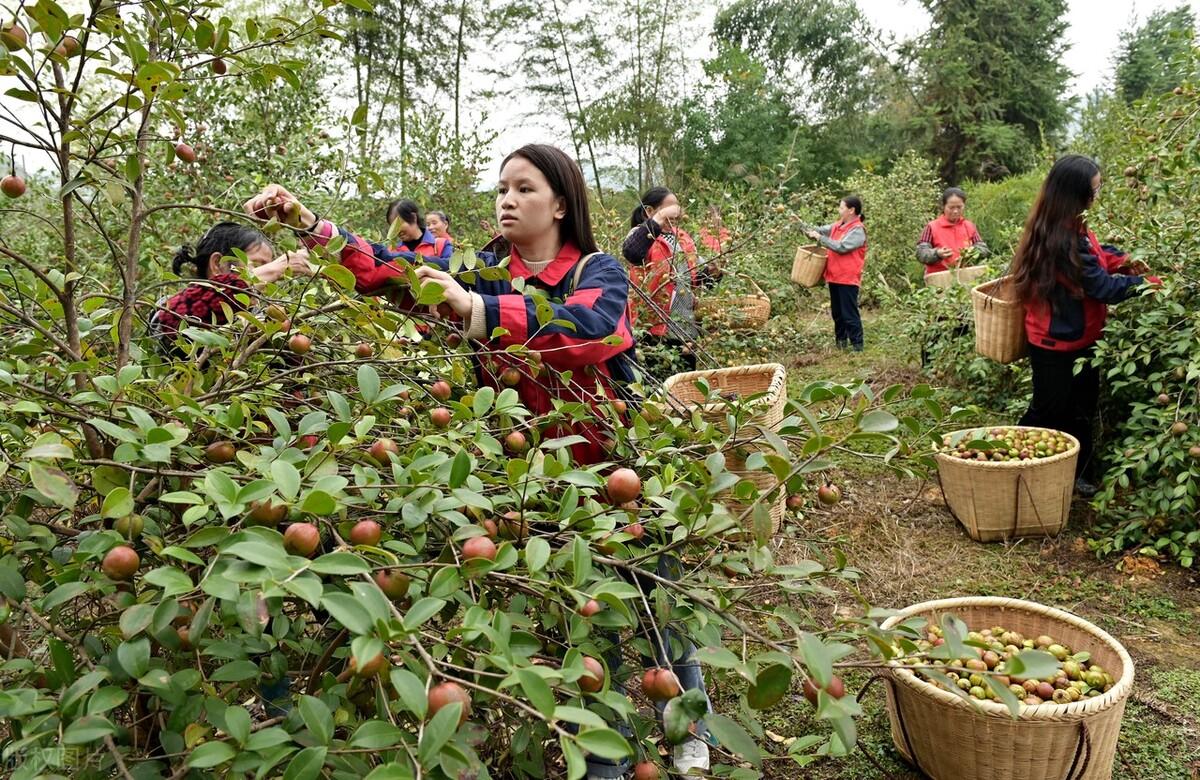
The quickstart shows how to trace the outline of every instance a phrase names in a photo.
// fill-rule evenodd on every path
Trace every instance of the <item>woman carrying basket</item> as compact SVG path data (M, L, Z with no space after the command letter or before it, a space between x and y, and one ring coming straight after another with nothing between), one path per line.
M835 327L835 336L838 348L850 348L862 352L864 344L863 331L858 305L858 299L867 250L867 237L865 229L862 201L858 196L849 196L839 201L839 220L835 223L808 231L807 236L826 248L827 258L824 278L830 290L831 312Z
M1025 325L1033 378L1033 397L1019 424L1061 430L1080 440L1080 452L1076 468L1076 491L1090 497L1097 489L1090 478L1093 447L1092 431L1099 391L1099 370L1090 361L1094 344L1101 337L1109 305L1133 297L1146 282L1157 285L1158 278L1144 275L1149 268L1114 247L1100 244L1085 222L1084 212L1092 207L1102 185L1099 167L1088 157L1071 154L1054 163L1028 217L1011 270L1016 295L1026 306Z
M989 254L989 249L972 222L964 218L966 194L961 188L951 187L944 191L941 198L942 215L927 224L918 242L916 249L917 257L925 266L925 276L958 267L961 255L966 249L972 249L977 257L983 258Z

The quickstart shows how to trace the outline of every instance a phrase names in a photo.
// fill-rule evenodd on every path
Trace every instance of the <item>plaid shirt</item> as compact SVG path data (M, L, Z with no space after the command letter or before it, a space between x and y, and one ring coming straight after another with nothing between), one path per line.
M245 307L234 298L237 293L249 290L249 284L236 273L225 273L205 281L192 284L170 298L163 309L158 310L152 320L160 338L173 339L180 329L185 318L190 324L213 326L226 324L227 319L222 305L226 304L235 312Z

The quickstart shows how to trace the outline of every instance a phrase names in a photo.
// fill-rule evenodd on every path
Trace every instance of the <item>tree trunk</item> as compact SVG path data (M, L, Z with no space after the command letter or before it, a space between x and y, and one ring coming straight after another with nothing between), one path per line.
M570 79L578 116L578 120L585 144L588 150L599 201L603 205L603 192L596 159L591 137L587 127L586 118L576 79L574 75L572 62L558 6L557 0L553 0L553 7L555 15L560 39Z
M456 36L456 55L454 73L454 135L456 146L456 155L461 152L460 112L461 100L461 69L464 53L464 30L467 7L467 0L462 0L460 5L458 25Z

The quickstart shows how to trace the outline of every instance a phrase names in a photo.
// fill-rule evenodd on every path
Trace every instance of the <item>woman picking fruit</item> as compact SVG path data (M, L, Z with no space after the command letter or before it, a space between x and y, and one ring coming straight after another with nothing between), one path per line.
M676 195L665 187L654 187L643 194L631 217L631 229L623 244L622 254L633 267L630 272L631 282L643 291L653 303L649 312L640 314L644 304L636 295L631 298L631 316L635 324L641 316L648 333L647 342L665 344L678 349L688 371L696 369L696 358L689 345L698 339L699 331L695 315L695 291L699 286L709 283L713 277L698 269L696 246L691 236L678 226L682 210Z
M1056 429L1070 434L1081 442L1076 469L1076 491L1087 497L1097 492L1091 481L1092 429L1099 393L1099 371L1090 361L1094 345L1102 334L1107 314L1107 305L1131 298L1146 281L1158 284L1158 278L1138 276L1148 271L1144 263L1134 262L1114 247L1101 245L1086 224L1084 213L1092 207L1102 185L1100 170L1094 161L1081 155L1068 155L1054 163L1029 214L1011 269L1015 293L1026 305L1025 324L1033 378L1033 397L1019 424Z
M986 257L990 251L972 222L964 218L966 194L961 188L949 187L943 193L941 198L942 215L927 224L918 242L916 249L917 257L925 266L925 275L957 268L962 252L970 247L978 257Z
M444 230L440 236L431 227L427 227L426 219L415 202L407 199L399 199L390 203L387 210L387 222L390 228L397 220L401 221L397 236L401 242L392 248L392 252L413 261L417 255L445 260L449 260L453 253L452 242Z
M227 323L226 308L234 313L245 308L238 294L250 293L251 286L235 268L235 250L240 251L248 263L250 274L261 285L275 282L289 271L306 274L313 273L305 251L288 253L272 259L272 246L265 235L254 228L226 221L212 226L200 239L194 252L187 244L178 250L172 262L172 271L178 275L186 264L195 266L198 280L170 298L152 316L150 322L152 334L159 338L167 351L176 356L183 355L174 340L185 322L202 326L218 326Z
M862 324L858 306L858 299L867 250L867 236L865 231L862 200L857 196L849 196L839 201L839 220L835 223L808 231L807 236L827 249L827 259L824 277L830 291L831 313L835 327L835 336L838 348L852 348L856 351L862 351L864 345Z
M423 258L429 263L414 268L417 280L442 287L446 303L463 322L466 336L483 345L477 367L480 382L495 387L514 386L526 407L536 416L553 412L556 401L574 401L596 406L599 399L619 399L633 376L631 356L634 342L627 314L628 280L624 269L614 257L598 252L591 228L586 186L577 164L559 148L533 143L514 151L502 162L495 206L501 233L511 245L506 278L487 278L472 270L470 283L449 272L449 258ZM411 258L341 229L346 242L339 261L354 274L358 291L365 294L377 293L390 283L407 284ZM259 217L295 213L306 245L325 245L339 230L328 220L319 219L282 186L270 185L244 205L247 211ZM573 447L575 458L584 464L606 459L605 434L593 422L571 428L588 440ZM527 361L505 349L518 344L537 352ZM493 253L479 253L481 264L492 268L501 262ZM522 292L512 285L516 279L525 283ZM570 371L569 380L559 373Z

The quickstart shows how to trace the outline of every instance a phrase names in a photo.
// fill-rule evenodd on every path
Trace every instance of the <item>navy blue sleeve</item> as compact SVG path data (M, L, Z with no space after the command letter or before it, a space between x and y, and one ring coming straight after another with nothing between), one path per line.
M1144 280L1141 276L1114 275L1107 272L1102 265L1099 257L1091 252L1091 248L1085 241L1081 244L1079 251L1082 267L1081 283L1085 294L1089 297L1106 304L1118 303L1132 297Z

